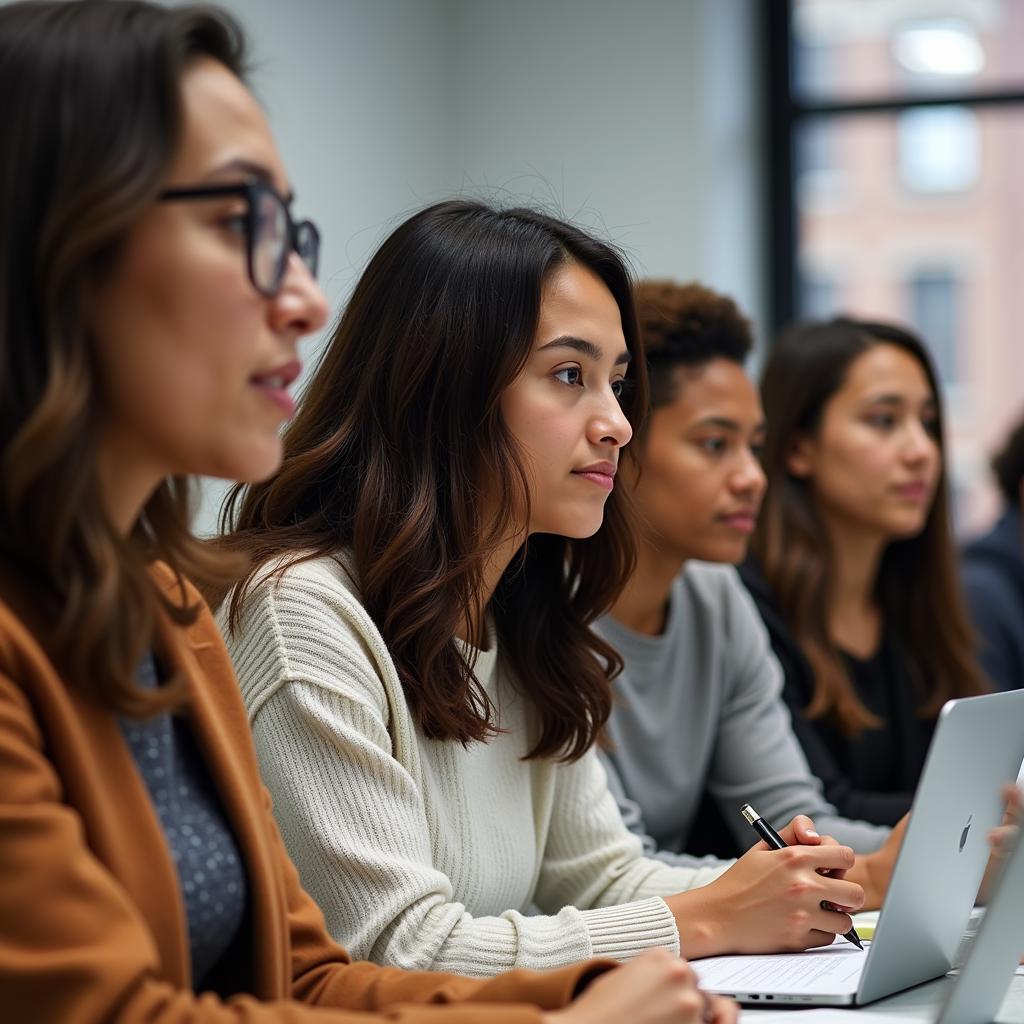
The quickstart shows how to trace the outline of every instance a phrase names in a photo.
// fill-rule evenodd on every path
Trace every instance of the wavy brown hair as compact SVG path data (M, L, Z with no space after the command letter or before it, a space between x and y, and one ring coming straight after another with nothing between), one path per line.
M858 698L841 656L828 631L827 612L833 561L824 524L811 495L808 482L788 472L787 457L797 436L813 436L819 429L828 400L839 390L853 361L877 344L895 345L913 356L922 367L935 400L941 471L935 498L920 534L888 543L882 557L874 594L886 625L908 656L920 693L919 714L933 718L947 699L980 694L989 689L973 657L973 638L959 590L948 497L941 393L929 354L917 336L895 325L844 318L798 325L780 338L765 367L761 387L767 426L764 465L769 484L751 550L814 674L814 694L805 714L810 718L832 716L843 731L851 735L883 724Z
M85 293L118 259L118 244L161 190L181 132L180 81L192 61L207 55L240 75L243 64L242 35L234 21L211 8L165 8L133 0L92 0L82 3L19 3L0 7L0 93L4 98L4 123L0 138L0 489L0 563L5 589L67 679L113 710L136 716L178 705L184 697L176 679L155 693L139 689L134 679L143 651L154 646L156 621L163 609L181 624L195 618L183 595L163 594L149 574L150 563L161 558L180 574L222 575L226 566L190 536L188 481L170 478L152 495L131 537L120 534L105 512L97 474L98 428L103 401L95 355L84 312Z
M232 491L223 513L221 546L247 554L251 567L230 598L229 624L237 629L241 607L260 567L282 557L278 572L302 560L349 549L361 594L394 659L411 711L428 737L467 743L496 733L494 708L453 639L461 622L480 623L483 569L489 555L520 528L529 510L527 480L518 449L500 414L500 397L523 369L534 342L545 281L560 268L575 262L600 276L618 305L635 376L622 404L635 426L646 408L646 380L635 322L630 275L617 250L562 221L528 209L499 210L475 201L449 201L429 207L400 225L376 252L358 284L295 418L284 434L284 462L271 480ZM502 577L490 604L502 653L537 710L541 731L528 756L578 759L594 741L611 711L610 676L621 669L620 657L588 627L611 604L633 567L635 549L625 492L617 488L607 501L603 527L584 541L543 534L530 537ZM501 511L494 522L481 522L481 493Z

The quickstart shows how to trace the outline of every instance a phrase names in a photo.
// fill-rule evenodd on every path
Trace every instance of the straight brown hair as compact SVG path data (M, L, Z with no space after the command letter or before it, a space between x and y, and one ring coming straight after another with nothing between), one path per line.
M941 393L928 351L915 334L890 324L839 317L831 321L800 324L783 335L772 350L760 384L767 428L763 460L769 484L751 550L814 674L814 694L805 714L810 718L831 716L849 736L884 724L858 698L842 658L827 629L827 612L833 563L827 535L806 481L788 472L787 455L798 435L812 436L819 430L827 402L841 387L852 362L878 343L898 346L916 359L923 369L935 399L941 472L935 498L921 533L887 544L880 566L874 594L886 625L906 654L920 691L919 714L933 718L947 699L981 694L989 689L973 656L973 638L960 593L950 516Z
M197 609L187 607L183 584L176 598L161 592L148 573L152 561L162 558L178 573L217 577L227 571L222 559L195 542L189 531L190 500L187 478L169 479L152 495L131 537L123 537L105 514L97 474L98 427L103 398L84 311L85 290L117 261L119 241L159 194L181 133L180 82L191 61L207 55L241 76L244 48L240 29L228 15L205 7L169 9L135 0L92 0L86 3L19 3L0 7L0 94L4 99L4 123L0 138L0 489L0 562L5 589L68 680L114 711L132 715L150 714L180 704L184 695L175 679L154 692L138 688L135 679L142 652L154 646L157 616L166 611L179 623L191 622Z
M527 479L517 447L500 414L500 397L526 364L536 332L544 283L558 269L574 262L598 274L617 302L634 374L622 406L636 427L646 410L647 388L628 269L615 248L558 219L527 209L500 210L477 201L448 201L429 207L400 225L373 256L342 316L297 415L284 434L284 464L269 481L233 490L224 508L220 546L247 555L251 567L230 598L229 626L236 629L243 602L261 567L283 558L277 572L303 560L349 549L361 595L393 658L413 715L428 737L470 743L496 733L494 708L453 639L460 622L481 622L479 598L487 555L519 527L521 510L529 510ZM633 568L635 549L627 496L617 488L606 503L603 527L584 541L543 534L530 537L503 576L490 603L502 654L536 708L542 727L527 757L578 758L590 747L607 719L611 705L610 677L622 668L618 654L588 628L591 621L610 606ZM493 495L501 512L494 523L481 522L479 494Z

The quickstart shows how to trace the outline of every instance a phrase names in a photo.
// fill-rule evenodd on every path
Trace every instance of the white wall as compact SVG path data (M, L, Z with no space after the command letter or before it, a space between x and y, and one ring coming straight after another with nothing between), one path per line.
M444 193L450 179L445 160L448 149L449 68L445 59L450 18L445 0L222 0L219 4L239 18L246 30L253 56L252 86L267 110L297 196L295 211L316 220L323 236L320 279L334 310L343 303L369 256L395 218ZM202 534L214 533L218 508L228 485L205 480L194 528ZM300 350L307 367L312 366L326 332L319 338L305 341Z
M375 244L405 215L430 201L458 193L485 194L504 202L537 201L623 245L641 274L701 279L730 293L762 324L758 98L753 44L758 0L381 0L222 0L247 28L257 62L252 81L266 107L298 194L297 211L318 221L325 239L321 277L333 305L342 303ZM211 533L223 486L207 483L196 526ZM306 342L307 363L311 363L319 342Z
M452 113L456 130L447 168L453 185L540 202L612 238L627 250L641 275L700 278L730 293L761 322L761 189L758 68L756 62L756 0L454 0L456 53L452 63Z

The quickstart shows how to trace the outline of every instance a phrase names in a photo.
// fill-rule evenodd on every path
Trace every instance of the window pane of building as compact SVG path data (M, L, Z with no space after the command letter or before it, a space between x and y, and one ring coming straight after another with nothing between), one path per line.
M862 100L899 96L1011 90L1024 87L1024 4L1019 0L945 0L931 3L918 0L793 0L793 88L798 97L810 100Z
M959 384L959 353L956 340L963 335L964 327L961 319L960 296L960 283L954 271L939 267L917 269L910 277L908 283L908 299L909 319L926 340L936 364L942 382L946 385Z
M960 106L937 106L906 110L898 115L898 156L901 179L905 187L918 192L961 192L973 187L979 177L980 143L976 116L973 110Z

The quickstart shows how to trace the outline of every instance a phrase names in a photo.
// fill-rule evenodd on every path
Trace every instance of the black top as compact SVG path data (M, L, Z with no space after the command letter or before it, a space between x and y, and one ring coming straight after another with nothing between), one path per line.
M999 690L1009 690L1024 687L1024 539L1020 506L1011 506L989 532L969 543L963 551L962 578L971 618L978 638L977 656L989 680Z
M238 938L247 906L247 884L239 850L197 744L185 718L164 713L143 721L122 720L121 728L151 798L178 873L187 918L194 992L215 991L224 997L233 994L234 982L223 982L216 967ZM158 686L157 666L151 654L144 658L137 675L142 687Z
M866 660L842 653L856 692L863 704L883 720L883 727L864 730L854 737L845 735L831 717L808 719L805 712L813 696L814 680L811 667L795 640L757 566L749 560L741 569L741 576L755 602L769 632L772 648L785 676L783 694L792 714L794 730L807 758L811 771L823 782L824 794L843 817L892 826L909 810L935 725L935 718L922 718L917 712L919 693L906 658L895 637L886 632L876 653Z

